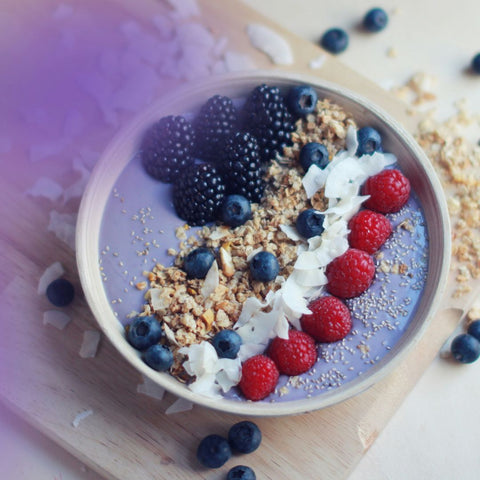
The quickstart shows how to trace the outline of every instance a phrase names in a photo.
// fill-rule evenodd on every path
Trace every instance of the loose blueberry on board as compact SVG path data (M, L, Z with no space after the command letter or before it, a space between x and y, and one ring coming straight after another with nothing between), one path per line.
M475 338L479 341L480 341L480 320L476 320L472 322L471 322L468 328L467 333Z
M253 470L247 466L239 465L230 469L227 475L227 480L256 480L256 476Z
M152 368L157 371L165 371L169 370L172 365L174 360L172 351L170 349L167 345L158 344L154 344L147 349L142 356L142 358L146 364Z
M472 59L471 64L471 68L474 73L479 74L480 74L480 53L477 53Z
M466 333L458 335L454 338L451 344L451 352L454 358L458 361L465 364L472 363L477 360L480 356L480 341L471 335Z
M250 271L253 279L259 281L264 282L268 282L274 280L277 276L280 270L278 261L275 255L269 252L261 251L256 254L250 261Z
M382 152L382 138L379 132L375 129L371 127L367 126L367 127L360 128L357 132L358 148L356 152L357 156L370 155L377 151Z
M314 164L321 169L323 169L328 165L329 161L329 154L327 148L323 144L316 142L310 142L305 144L300 151L299 158L300 163L304 171L307 172L311 165Z
M228 441L233 451L246 454L253 452L259 447L262 439L262 435L258 426L254 423L250 421L242 421L233 425L228 432Z
M216 351L219 358L227 358L232 359L236 358L239 351L242 343L242 339L239 334L232 330L225 329L220 331L214 336L212 340L212 344Z
M320 42L322 47L329 52L333 54L337 54L341 53L347 49L349 42L349 38L347 32L340 28L333 28L326 31L323 35Z
M74 297L74 288L71 282L62 278L60 278L55 280L49 284L46 290L46 294L47 298L54 306L59 307L64 307L68 305L73 301Z
M155 344L157 344L163 335L163 331L160 323L155 316L147 316L143 317L137 316L130 325L127 335L127 339L132 346L138 350L143 351Z
M222 222L232 227L236 227L244 224L248 220L250 219L252 214L250 202L242 195L233 194L225 197L220 208L220 218Z
M198 247L190 252L184 259L183 269L187 274L191 278L199 278L197 279L205 278L215 259L214 254L208 248L204 247Z
M212 434L202 439L197 449L196 455L199 462L204 466L210 468L219 468L225 464L230 458L232 454L229 442L222 436L216 434Z
M298 216L296 222L296 228L299 234L306 239L323 234L324 229L323 225L324 221L324 217L323 213L315 209L308 209L301 212Z
M292 114L296 117L306 117L308 114L313 112L317 103L318 96L313 87L306 85L302 85L298 86L295 86L290 89L287 96L287 104Z
M378 32L382 30L387 26L388 22L388 16L386 12L381 8L373 8L367 12L365 16L363 21L363 25L366 30L370 32Z

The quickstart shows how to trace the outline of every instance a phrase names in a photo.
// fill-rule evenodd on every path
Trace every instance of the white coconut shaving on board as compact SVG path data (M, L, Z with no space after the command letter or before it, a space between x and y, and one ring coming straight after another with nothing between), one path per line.
M78 157L74 159L72 164L73 170L79 174L79 179L69 186L64 189L63 195L63 199L64 203L68 203L72 199L76 199L82 196L87 184L90 177L90 171L84 164L81 158Z
M50 219L48 227L47 226L48 231L52 231L56 236L58 238L64 242L73 250L75 250L75 240L76 224L77 214L64 213L60 213L53 209L50 213Z
M223 61L225 68L227 72L233 72L251 70L256 69L255 65L252 60L248 55L229 50L225 52L223 57Z
M81 412L73 419L72 424L73 428L78 428L81 422L90 416L94 414L92 409L88 409Z
M263 302L253 296L246 299L234 328L243 340L238 356L234 360L220 359L211 343L206 341L178 350L188 358L184 363L185 371L196 379L188 386L194 392L214 398L221 398L221 391L226 392L241 380L241 363L254 355L263 353L273 337L287 338L290 325L301 330L300 320L302 315L310 313L308 306L311 300L319 296L327 282L326 268L329 263L349 249L348 236L348 222L368 197L359 195L362 185L367 178L376 174L397 161L393 154L376 152L371 155L355 156L358 148L357 133L353 127L349 127L346 137L346 150L338 152L324 170L312 164L303 179L303 186L309 199L322 187L328 200L328 206L324 213L324 230L322 234L303 241L297 246L297 258L293 270L287 279L279 276L274 281L281 285L278 290L269 292ZM281 229L290 238L300 240L294 225L282 225Z
M178 398L175 402L166 409L165 414L168 415L179 413L192 410L193 406L193 403L183 398Z
M94 330L88 330L84 332L81 346L79 352L80 358L94 358L97 354L101 338L101 332Z
M317 57L316 57L309 62L309 68L314 69L319 69L324 65L327 58L328 57L324 54L322 54Z
M274 64L283 65L290 65L294 63L294 59L293 52L288 42L279 34L270 28L260 24L249 24L247 27L247 32L250 41L253 46L267 55Z
M39 177L35 182L25 193L29 196L36 198L40 197L45 198L53 202L57 201L64 194L64 190L62 186L52 179L47 177Z
M142 394L161 401L165 394L166 390L162 387L147 377L143 377L143 383L137 385L137 393Z
M65 273L65 271L62 265L58 260L46 268L39 280L37 291L38 295L44 295L50 283L59 278Z
M71 319L69 315L64 312L56 310L48 310L43 313L43 325L50 325L58 329L58 330L62 330L70 323Z

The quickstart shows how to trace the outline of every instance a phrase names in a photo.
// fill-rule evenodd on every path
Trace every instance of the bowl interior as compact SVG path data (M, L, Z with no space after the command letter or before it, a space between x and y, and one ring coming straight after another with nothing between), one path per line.
M186 87L154 104L140 115L114 139L96 166L82 200L77 227L77 259L82 285L89 305L100 327L116 348L138 371L176 395L205 406L237 414L271 416L300 413L325 407L346 399L366 389L394 368L407 351L418 340L432 315L446 284L449 260L449 228L446 204L441 187L430 163L412 137L389 116L367 100L338 86L322 82L318 78L301 75L264 73L260 72L256 74L238 74L233 76L214 78L202 83ZM244 96L260 83L279 86L283 90L295 84L309 84L315 87L320 98L327 98L340 105L354 117L359 126L369 125L378 129L382 134L385 150L395 153L401 168L409 179L423 208L429 240L428 269L424 290L413 317L400 339L393 347L389 354L373 365L363 374L338 388L334 388L314 397L272 403L266 402L249 402L230 399L215 400L191 392L186 386L167 374L155 372L142 361L138 353L126 342L123 326L115 315L104 287L104 280L99 264L100 240L105 208L119 177L137 152L139 140L147 127L163 116L197 111L207 98L218 93L235 98Z

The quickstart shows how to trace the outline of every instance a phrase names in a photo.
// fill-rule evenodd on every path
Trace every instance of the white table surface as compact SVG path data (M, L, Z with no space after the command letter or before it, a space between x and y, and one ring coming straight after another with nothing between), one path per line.
M317 41L325 30L333 26L343 27L350 32L350 47L338 58L385 88L395 85L401 85L413 74L421 70L438 77L438 114L444 116L453 111L453 103L465 97L473 112L480 113L480 76L476 77L465 72L473 55L480 51L480 35L479 31L480 3L476 0L457 0L453 2L441 0L385 0L377 4L364 0L357 1L339 0L328 2L316 0L244 0L250 5L296 33L312 41ZM480 457L478 453L480 416L480 362L466 366L453 365L437 357L352 474L350 480L456 479L473 480L480 478ZM5 480L101 480L97 474L87 469L76 459L5 409L0 406L0 479ZM370 35L360 32L357 25L367 10L374 6L381 6L391 14L389 26L379 34ZM393 49L397 55L393 58L386 53Z

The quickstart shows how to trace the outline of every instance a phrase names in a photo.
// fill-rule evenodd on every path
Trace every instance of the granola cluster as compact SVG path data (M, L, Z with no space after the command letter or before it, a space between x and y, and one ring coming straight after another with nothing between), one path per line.
M280 225L293 225L300 211L312 207L325 209L325 202L320 192L308 201L302 184L303 172L298 162L299 152L303 145L312 141L322 142L327 148L331 159L340 149L344 148L348 126L355 126L354 120L341 107L326 100L320 100L317 105L316 112L297 122L296 129L292 134L293 145L285 148L282 157L272 162L266 173L267 187L261 204L252 204L252 218L242 226L231 228L224 225L216 225L195 231L187 225L178 228L176 234L180 241L179 250L169 249L169 253L175 257L173 266L156 265L152 272L145 272L149 283L149 288L145 296L146 302L143 313L147 315L156 314L162 319L166 336L174 352L175 362L171 372L181 380L185 379L181 364L183 359L177 352L179 348L210 339L220 330L232 327L238 319L245 299L253 295L262 301L269 291L278 289L280 284L252 281L249 272L249 259L258 251L265 250L276 254L280 265L280 275L286 278L292 271L297 255L297 242L290 239L281 229ZM189 279L182 268L184 258L195 247L206 246L217 252L218 276L215 283L209 287L209 280ZM143 289L147 287L146 282L140 282L136 288Z

